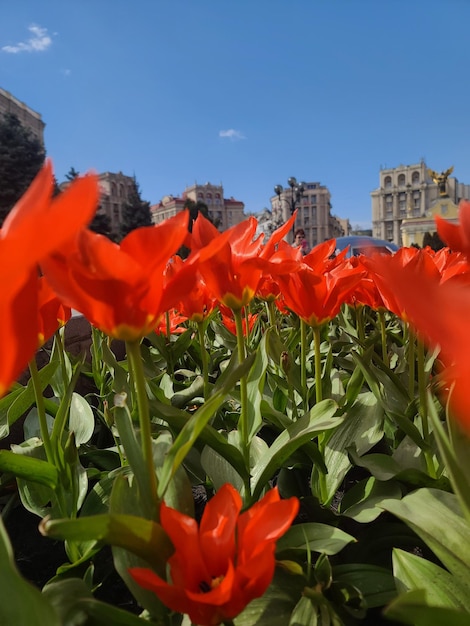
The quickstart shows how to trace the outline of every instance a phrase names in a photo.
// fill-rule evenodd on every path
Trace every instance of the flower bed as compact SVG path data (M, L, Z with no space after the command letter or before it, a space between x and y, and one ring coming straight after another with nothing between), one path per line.
M466 322L470 309L468 203L461 205L461 226L439 223L440 234L453 250L401 249L393 256L335 257L335 241L324 242L305 256L284 241L296 215L265 242L257 237L253 217L221 234L200 215L188 234L188 214L182 213L157 226L134 230L118 245L86 229L98 201L97 180L92 176L79 178L52 200L52 171L48 163L7 219L0 235L0 252L4 253L0 378L1 438L21 423L21 436L11 449L0 450L0 467L4 524L0 524L0 574L5 582L0 624L119 624L276 626L382 624L465 624L469 621L470 513ZM45 577L18 572L6 527L20 557L35 538L23 543L15 521L23 507L37 518L37 543L59 549L60 560ZM64 342L64 326L74 308L92 324L89 354L72 354ZM186 260L174 255L183 244L191 250ZM30 380L13 383L28 364ZM122 600L111 591L121 588Z

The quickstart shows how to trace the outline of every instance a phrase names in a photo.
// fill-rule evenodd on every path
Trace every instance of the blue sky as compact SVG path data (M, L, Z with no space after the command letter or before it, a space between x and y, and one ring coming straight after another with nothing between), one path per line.
M290 176L327 185L332 193L333 213L356 224L371 223L371 191L378 186L380 168L416 163L423 157L432 169L441 171L454 164L454 174L461 182L470 183L470 118L468 110L470 83L470 4L469 0L102 0L17 0L0 6L0 86L43 115L46 147L60 182L72 165L82 173L91 169L136 175L144 199L156 204L165 194L179 195L188 184L208 182L224 185L225 195L244 201L246 212L257 212L269 205L275 183L285 184Z

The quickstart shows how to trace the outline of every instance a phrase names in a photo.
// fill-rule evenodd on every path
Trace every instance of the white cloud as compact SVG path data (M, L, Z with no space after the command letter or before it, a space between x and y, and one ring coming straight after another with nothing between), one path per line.
M219 133L219 137L223 138L227 138L233 141L236 141L247 138L241 133L243 132L233 129L230 129L226 130L220 130Z
M5 52L14 54L22 52L38 52L46 50L52 44L52 40L48 33L47 29L37 25L31 24L28 29L32 35L26 42L20 42L13 46L4 46L0 49Z

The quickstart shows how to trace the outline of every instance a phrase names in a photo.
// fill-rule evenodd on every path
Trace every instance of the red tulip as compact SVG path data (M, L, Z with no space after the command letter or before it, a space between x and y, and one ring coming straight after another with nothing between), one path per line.
M165 581L152 571L144 568L132 568L130 572L135 581L143 587L154 592L164 604L174 611L188 614L192 622L201 626L215 626L238 615L250 601L264 594L272 579L275 567L275 543L290 526L298 511L299 503L296 497L281 501L276 488L270 490L262 500L240 515L242 504L240 494L230 485L226 483L206 505L199 528L195 520L163 504L160 513L160 522L174 544L175 551L168 561L171 583Z
M421 339L431 346L441 346L440 358L445 366L442 376L451 390L450 403L453 412L461 422L463 427L470 433L470 396L468 392L470 377L470 336L468 332L468 320L470 316L470 287L451 280L441 284L439 275L431 272L423 272L419 265L410 263L401 267L391 262L392 257L376 260L377 270L394 291L400 307L406 314L407 320Z
M157 326L160 315L173 306L181 293L191 288L193 277L188 276L188 284L176 274L169 280L165 280L165 271L169 258L182 244L186 236L188 213L182 212L159 225L139 228L128 234L119 245L100 235L84 229L68 246L52 257L43 265L46 276L61 299L73 308L81 312L95 326L114 338L125 340L136 340L151 332Z
M447 220L439 216L435 216L436 223L439 236L453 251L458 251L463 252L470 260L470 202L466 200L461 200L459 207L459 225L453 224Z
M39 278L38 310L39 312L39 324L38 337L40 346L44 344L52 335L70 319L71 315L71 309L63 304L56 295L44 276Z
M8 215L0 232L0 254L2 293L0 301L0 343L2 347L2 356L0 368L0 395L4 394L33 356L37 350L39 329L38 308L38 266L55 250L62 246L91 219L96 210L99 196L96 176L79 177L62 193L52 200L53 181L51 164L48 160L29 188Z
M363 275L362 268L354 267L349 261L345 261L342 255L336 258L330 258L335 248L335 239L316 246L308 255L305 256L297 272L287 275L278 275L277 279L281 289L285 304L310 326L317 327L334 318L338 313L342 304L348 300L350 294Z

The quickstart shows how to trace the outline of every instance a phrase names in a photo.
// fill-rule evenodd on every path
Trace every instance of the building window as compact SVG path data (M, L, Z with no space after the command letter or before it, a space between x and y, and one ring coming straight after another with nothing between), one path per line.
M309 215L307 214L305 215L304 216L304 226L308 226L309 224Z
M310 196L310 201L313 205L314 204L317 202L317 198L316 194Z
M317 217L317 209L315 206L311 208L311 213L313 222L314 221L316 221Z
M387 223L386 224L386 237L388 240L392 240L393 238L393 223L389 222Z
M388 216L392 215L393 211L393 198L391 194L389 194L385 196L385 211Z
M392 180L390 176L386 176L384 180L384 187L387 188L391 188L392 186Z
M307 187L307 189L316 189L317 187L317 185L315 184L308 184Z
M419 184L420 180L420 176L419 172L416 171L412 173L412 184Z
M405 176L404 174L400 174L398 177L398 186L401 187L405 185Z

